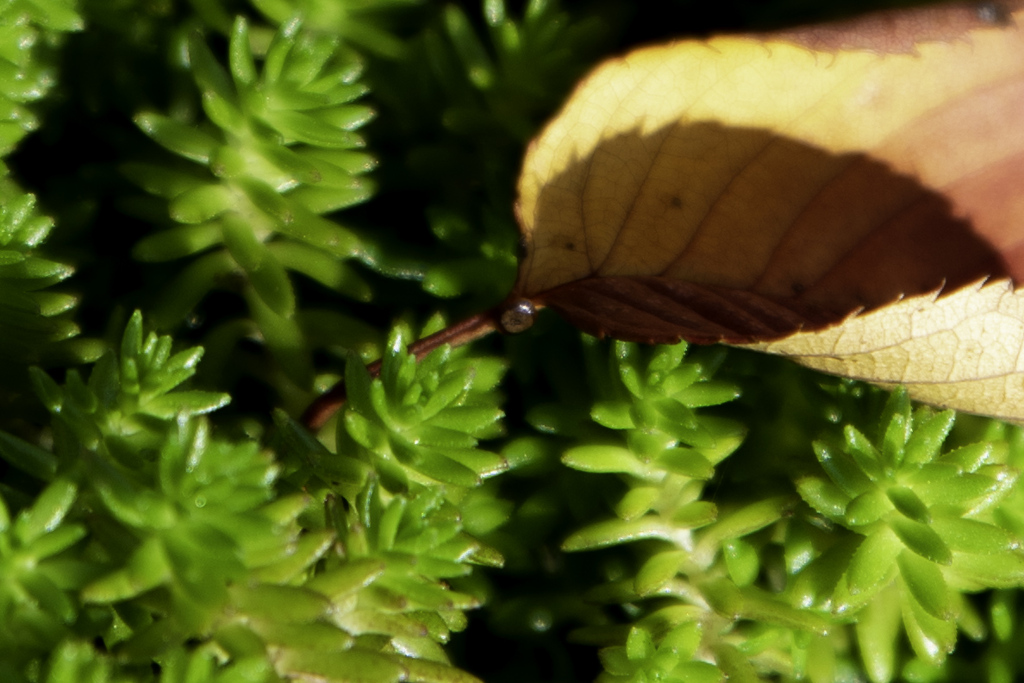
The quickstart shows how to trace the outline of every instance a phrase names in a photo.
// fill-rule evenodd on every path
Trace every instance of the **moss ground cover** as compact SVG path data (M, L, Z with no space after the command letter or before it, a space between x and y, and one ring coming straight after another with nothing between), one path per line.
M913 406L904 395L811 373L781 360L712 347L648 346L593 340L547 314L527 334L434 351L418 364L406 350L412 341L503 298L516 274L514 187L524 147L582 74L600 58L647 41L716 30L774 26L879 6L790 0L640 3L623 0L435 2L424 0L31 1L0 5L0 426L0 680L13 682L542 681L1014 681L1021 673L1018 587L1024 582L1024 436L1016 426ZM318 435L306 432L295 419L317 394L343 378L349 402ZM364 368L382 357L378 379Z

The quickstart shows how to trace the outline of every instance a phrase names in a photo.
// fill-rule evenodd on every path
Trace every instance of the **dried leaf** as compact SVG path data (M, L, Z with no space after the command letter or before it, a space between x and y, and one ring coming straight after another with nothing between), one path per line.
M1024 294L1005 280L987 284L975 283L941 298L935 293L909 298L869 313L854 316L826 330L797 333L780 341L751 344L751 348L791 356L798 362L821 371L871 381L885 385L904 384L914 399L937 405L1013 420L1024 418Z
M789 355L820 370L885 384L906 383L914 398L962 410L1024 420L1024 296L1013 285L1024 277L1024 201L1016 186L1024 174L1024 127L1018 123L1024 95L1024 0L897 11L846 22L774 34L717 37L645 48L605 63L588 77L528 151L519 184L518 210L525 250L512 300L551 307L588 333L651 343L722 341Z

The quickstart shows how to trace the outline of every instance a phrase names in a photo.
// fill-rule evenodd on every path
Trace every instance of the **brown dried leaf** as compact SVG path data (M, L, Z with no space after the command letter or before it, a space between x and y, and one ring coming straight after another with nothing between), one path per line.
M514 295L554 309L588 333L646 342L723 341L790 355L811 366L880 383L907 383L916 398L961 409L1024 420L1024 369L1016 369L1024 342L1022 295L1011 284L1024 278L1024 138L1024 32L1024 0L972 3L884 14L849 22L770 35L728 36L645 48L603 64L585 80L527 153L519 185L518 211L526 250ZM981 288L985 277L1002 281Z

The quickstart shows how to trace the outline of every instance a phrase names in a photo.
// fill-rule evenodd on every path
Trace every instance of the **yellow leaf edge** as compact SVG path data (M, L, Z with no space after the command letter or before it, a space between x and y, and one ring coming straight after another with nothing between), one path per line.
M1018 422L1024 421L1024 288L1016 288L1010 279L981 280L948 293L939 290L898 300L889 305L864 313L856 312L837 324L822 330L796 333L780 340L739 345L738 347L786 356L803 365L830 374L862 380L888 387L904 384L913 399L936 406Z

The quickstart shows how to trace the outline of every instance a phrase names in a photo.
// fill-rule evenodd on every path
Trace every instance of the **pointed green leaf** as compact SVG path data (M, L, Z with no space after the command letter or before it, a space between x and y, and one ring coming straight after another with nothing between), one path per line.
M625 520L632 520L648 512L657 502L662 492L658 486L635 486L630 488L615 506L616 515Z
M236 203L236 198L229 188L219 183L207 183L184 191L170 202L168 209L171 217L178 222L188 224L201 224L209 221L233 209Z
M35 540L25 556L29 560L36 563L65 550L87 536L88 532L85 526L78 524L71 524L65 523Z
M31 380L36 394L44 405L50 412L55 414L61 412L64 401L64 397L63 392L59 386L46 372L39 368L30 366L29 371Z
M1003 458L999 457L1001 451L1005 451L998 442L980 442L958 448L942 456L941 461L955 465L967 472L973 472L983 465L988 464L997 464L1003 462Z
M740 394L739 388L730 383L714 381L697 382L675 394L674 398L681 403L691 408L714 406L720 405L736 399Z
M591 418L597 423L610 429L631 429L635 427L630 408L630 403L626 401L600 401L595 403L591 411Z
M88 585L82 591L82 599L88 602L105 603L118 602L135 596L162 584L172 577L172 570L164 550L158 539L154 537L144 542L133 554L124 568L107 575Z
M695 501L678 507L672 514L670 520L676 527L684 529L694 529L703 527L715 521L718 516L718 507L710 501Z
M190 160L203 164L208 163L214 152L221 143L214 137L196 127L184 124L162 115L154 113L142 113L134 118L136 125L163 147Z
M931 526L952 551L982 554L993 554L1020 550L1022 541L1003 529L981 521L949 516L936 516Z
M705 551L711 548L717 548L720 543L728 539L741 537L765 527L781 519L793 506L796 502L792 496L777 496L745 505L738 509L726 512L719 510L718 520L712 525L703 529L697 546Z
M237 16L232 29L229 47L229 57L230 71L236 86L252 85L257 79L256 68L251 49L248 25L244 17Z
M868 490L873 486L871 481L852 458L834 444L823 441L815 441L812 445L820 463L831 480L845 493L852 498Z
M74 482L62 478L54 481L40 493L30 508L19 515L15 523L14 530L16 536L25 545L31 544L45 534L54 530L61 524L77 497L78 487Z
M871 594L884 586L894 567L895 559L903 548L899 539L887 529L882 528L865 538L852 557L846 575L850 594L857 595L863 593Z
M700 450L682 447L674 447L663 450L655 459L654 464L674 474L679 474L696 479L706 480L711 478L714 474L714 466L708 459L704 457Z
M635 520L627 521L616 519L595 523L573 533L563 542L562 549L568 552L586 550L625 543L644 538L670 538L671 531L659 518L651 518L643 517Z
M165 419L171 419L178 416L193 416L206 414L227 405L230 401L230 394L194 390L192 391L177 391L161 395L146 401L138 407L140 412Z
M845 510L845 523L851 527L866 526L876 522L892 510L892 504L884 492L876 488L873 488L850 501Z
M832 625L830 621L819 614L808 610L795 608L773 595L755 586L747 586L740 589L741 601L737 615L742 618L774 624L789 628L812 632L821 635L827 634Z
M953 617L952 603L948 588L940 570L935 564L909 551L903 550L896 559L900 571L901 578L915 599L927 613L939 619L947 620Z
M264 243L257 238L251 226L247 225L236 214L223 217L222 224L224 241L231 255L248 276L253 287L261 299L275 314L284 318L290 318L295 312L295 296L286 272Z
M830 520L837 521L844 520L846 509L851 500L849 496L833 483L820 477L809 476L796 479L797 491L802 499L819 513Z
M58 460L53 454L39 447L0 430L0 457L11 466L43 481L50 481L56 473Z
M932 518L927 506L916 494L912 489L902 486L893 486L886 491L886 495L896 509L902 514L912 520L925 524L931 523Z
M843 432L846 452L853 457L862 472L872 480L877 480L883 476L883 470L880 453L866 436L857 429L851 425L846 425Z
M741 539L729 539L723 546L723 554L729 575L737 586L746 586L752 584L760 572L760 563L757 551L751 544Z
M645 562L638 571L634 582L635 590L639 596L645 596L655 592L675 577L680 568L690 554L685 551L667 551L654 554Z
M445 8L444 17L446 30L462 62L469 80L478 88L482 90L488 90L493 84L496 77L494 65L462 10L452 4Z
M890 526L895 533L908 548L922 557L947 566L952 560L952 554L948 547L934 530L929 526L908 519L896 517L890 520Z
M969 590L981 590L987 588L1007 588L1024 586L1024 555L1019 551L987 555L983 554L955 553L948 577L950 582Z
M904 462L909 465L917 465L934 460L938 454L955 421L955 411L947 410L932 416L923 423L914 427L913 432L906 444Z
M901 622L901 611L896 584L893 584L870 601L858 615L855 627L861 660L871 683L888 683L894 679Z
M360 301L369 301L372 296L372 290L365 280L352 268L333 255L327 254L323 251L297 242L283 241L267 245L272 256L283 266L319 282L325 286Z
M335 602L339 602L369 585L383 574L386 566L381 560L369 558L350 560L339 566L317 575L305 584L307 588L320 592Z
M226 71L218 62L206 44L200 32L194 32L189 37L188 50L189 65L198 86L205 93L214 93L223 98L231 98L235 95L232 83Z
M941 664L949 653L954 650L956 638L956 621L939 619L927 613L919 603L909 594L903 594L900 601L905 630L912 647L917 656L934 665Z
M568 449L561 458L564 464L575 469L587 472L600 473L620 473L629 474L642 478L651 474L650 470L629 449L612 445L589 445L587 446L578 446Z

